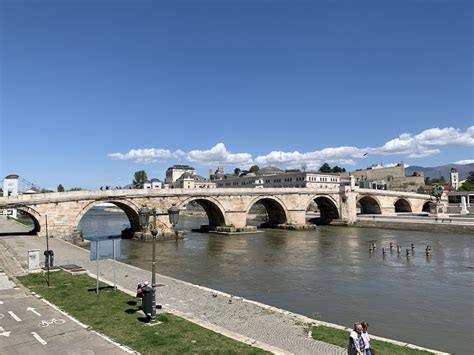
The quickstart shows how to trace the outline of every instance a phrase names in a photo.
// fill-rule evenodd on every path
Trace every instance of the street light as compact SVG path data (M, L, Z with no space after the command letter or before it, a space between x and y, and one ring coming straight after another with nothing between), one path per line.
M180 211L178 207L174 204L168 209L169 219L175 233L176 239L178 239L178 232L175 227L176 227L177 224L179 219L179 213Z
M150 323L156 323L156 275L156 239L158 232L157 227L156 210L154 207L151 211L153 218L152 226L153 228L151 232L152 236L152 286L152 307L151 312ZM142 229L142 234L144 231L149 225L150 209L144 206L139 209L139 217L140 225ZM173 230L178 222L179 216L179 209L173 204L171 208L168 209L169 216L169 220L173 227Z

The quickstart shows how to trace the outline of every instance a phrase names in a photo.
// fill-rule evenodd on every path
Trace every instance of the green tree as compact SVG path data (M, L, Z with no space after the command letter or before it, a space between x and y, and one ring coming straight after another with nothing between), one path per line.
M57 192L64 192L65 190L62 184L59 184L57 187Z
M474 191L474 171L470 171L468 176L466 180L458 189L458 190L463 191Z
M74 187L70 189L68 190L70 191L82 191L82 188L78 187Z
M472 184L474 184L474 171L470 171L468 176L466 180L468 180L466 181Z
M330 166L328 165L330 164L325 163L319 168L319 172L328 173L332 172L332 170Z
M143 186L146 180L148 179L147 176L146 172L143 170L141 170L134 173L133 187L140 189L144 187Z
M332 172L335 173L340 173L345 172L345 169L343 168L338 167L340 166L335 166L332 168Z
M254 173L258 172L260 168L259 167L258 165L254 165L250 167L250 170L249 168L250 173Z
M238 176L240 174L241 170L240 168L235 168L234 170L234 174Z

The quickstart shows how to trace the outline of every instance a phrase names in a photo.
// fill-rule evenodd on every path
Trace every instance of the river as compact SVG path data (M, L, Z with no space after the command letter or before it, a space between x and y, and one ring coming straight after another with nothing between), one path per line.
M182 216L178 228L186 231L184 240L177 242L159 242L157 249L157 272L169 276L275 306L318 319L350 327L356 321L368 321L372 334L458 354L472 354L474 349L474 270L472 249L474 237L470 235L327 226L322 226L310 231L265 230L260 233L232 236L193 232L189 230L207 222L207 218ZM125 214L108 212L101 208L94 208L84 216L80 224L85 236L116 234L129 225ZM123 261L141 268L151 270L151 250L149 242L122 240ZM388 249L390 243L403 245L403 253L398 255L395 249L384 257L381 250L383 246ZM415 246L414 255L407 257L404 252L413 242ZM432 256L427 258L424 251L428 244L432 249ZM373 242L378 247L374 253L369 253L369 247Z

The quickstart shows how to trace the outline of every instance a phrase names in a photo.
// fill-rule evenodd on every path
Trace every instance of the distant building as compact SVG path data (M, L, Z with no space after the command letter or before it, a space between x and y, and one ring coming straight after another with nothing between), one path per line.
M169 167L166 172L165 185L170 186L168 187L173 187L173 183L177 181L184 173L188 173L192 175L195 175L196 173L194 168L190 166L186 165L174 165L170 167Z
M450 177L450 184L453 189L456 190L458 189L460 185L459 176L457 169L453 168L451 168Z
M349 178L349 176L353 176L357 185L361 188L365 188L389 190L406 191L417 192L420 188L424 186L424 177L422 172L416 172L411 176L405 176L405 164L402 162L393 167L374 166L367 169L343 173L341 173L341 179Z
M17 196L19 192L19 187L18 182L19 176L15 174L11 174L11 175L6 176L3 181L3 195L4 197L9 196ZM17 216L17 210L15 209L6 209L2 210L2 215L7 215L11 216L14 218L18 217Z
M162 181L156 178L152 178L154 179L148 180L143 184L143 189L147 190L148 189L162 189L163 186Z
M172 184L173 189L174 188L192 189L196 188L215 188L216 186L215 182L198 175L189 173L190 172L186 172Z
M313 172L304 172L297 170L284 170L274 167L265 167L254 173L243 173L238 176L234 175L222 175L222 179L215 179L216 187L221 188L298 188L302 187L326 189L339 189L340 183L340 174Z

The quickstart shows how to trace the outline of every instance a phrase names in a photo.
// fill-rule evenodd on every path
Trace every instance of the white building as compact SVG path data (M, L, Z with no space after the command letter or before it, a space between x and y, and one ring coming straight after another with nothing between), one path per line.
M14 174L13 174L6 176L3 181L3 195L4 197L9 196L17 196L18 194L18 180L19 176ZM2 214L12 216L13 218L17 218L17 210L15 209L4 209L6 210L2 210Z
M299 188L303 187L323 189L338 190L341 182L339 174L332 173L310 172L304 172L297 170L283 170L273 167L261 168L257 173L250 173L240 176L224 175L221 180L215 180L216 187L221 188Z
M459 187L460 186L459 175L458 171L454 168L451 168L450 177L450 184L453 188L453 189L457 190Z
M192 175L195 175L196 173L194 168L190 166L186 165L174 165L170 167L169 167L166 172L165 185L170 186L168 187L173 187L174 182L176 182L184 173L188 173Z
M162 181L156 178L152 178L154 179L148 180L143 184L143 189L147 190L148 189L162 189L163 185Z
M172 187L177 188L191 189L198 188L216 188L216 183L196 174L191 174L190 172L186 172L173 183Z

